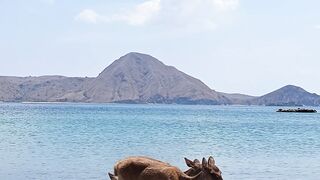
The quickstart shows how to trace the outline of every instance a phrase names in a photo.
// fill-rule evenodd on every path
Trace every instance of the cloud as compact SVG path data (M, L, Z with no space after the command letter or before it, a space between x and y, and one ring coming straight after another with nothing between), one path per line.
M80 12L75 18L76 20L85 22L90 23L105 23L120 22L135 26L140 26L148 24L159 24L167 26L184 28L188 27L210 29L214 29L219 18L228 12L236 10L239 6L239 0L146 0L146 1L131 8L126 10L119 13L107 15L101 15L93 10L89 9L86 9Z
M161 5L160 4L161 0L150 0L136 6L133 10L123 14L124 15L114 15L112 19L116 21L123 21L129 23L127 24L136 25L142 25L146 23L158 14L158 13L161 9Z
M162 0L163 10L161 13L161 18L162 23L182 29L193 31L211 30L216 28L221 21L224 21L224 16L235 10L239 7L239 0Z
M222 11L230 10L234 10L238 8L239 4L239 0L212 0L212 1L215 5L218 8Z
M88 23L97 23L97 21L104 17L102 17L95 12L94 10L90 9L86 9L82 11L74 18L76 19L74 20L81 21Z
M122 14L113 14L108 16L106 15L101 15L99 14L95 11L91 9L85 9L80 12L75 18L75 20L80 21L82 21L88 23L101 23L120 22L124 22L131 25L143 25L145 24L159 12L161 8L160 5L161 0L150 0L143 3L136 5L134 8L121 13Z

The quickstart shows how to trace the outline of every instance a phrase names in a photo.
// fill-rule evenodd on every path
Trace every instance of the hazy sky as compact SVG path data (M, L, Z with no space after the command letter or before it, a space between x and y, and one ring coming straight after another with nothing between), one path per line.
M96 76L108 65L114 60L127 53L132 51L150 54L163 62L200 79L213 89L226 92L237 92L255 95L261 95L288 84L300 85L307 90L320 94L320 0L314 0L89 0L0 0L0 75L23 76L55 75L76 76Z

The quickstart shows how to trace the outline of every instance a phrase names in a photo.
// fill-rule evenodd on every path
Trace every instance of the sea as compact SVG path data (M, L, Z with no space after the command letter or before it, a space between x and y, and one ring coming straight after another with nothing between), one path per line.
M188 169L184 161L184 157L191 159L213 156L225 180L320 180L320 113L309 114L297 113L276 113L277 107L251 106L216 106L194 105L168 105L146 104L142 105L126 104L106 104L46 103L0 103L0 180L108 180L107 173L113 171L113 166L117 161L130 156L147 156L167 162L184 170Z

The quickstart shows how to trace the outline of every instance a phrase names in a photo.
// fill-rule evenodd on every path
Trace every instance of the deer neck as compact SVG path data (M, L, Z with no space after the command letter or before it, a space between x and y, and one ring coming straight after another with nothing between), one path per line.
M183 173L183 175L182 173L179 179L180 180L200 180L202 172L200 172L196 175L194 176L189 176Z

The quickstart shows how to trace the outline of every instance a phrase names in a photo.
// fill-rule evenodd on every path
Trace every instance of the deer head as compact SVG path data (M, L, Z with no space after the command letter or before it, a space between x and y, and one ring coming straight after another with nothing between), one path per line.
M222 175L220 174L222 174L218 167L215 165L215 161L213 157L211 155L208 160L208 162L204 157L202 160L202 169L203 175L202 173L203 180L223 180Z

